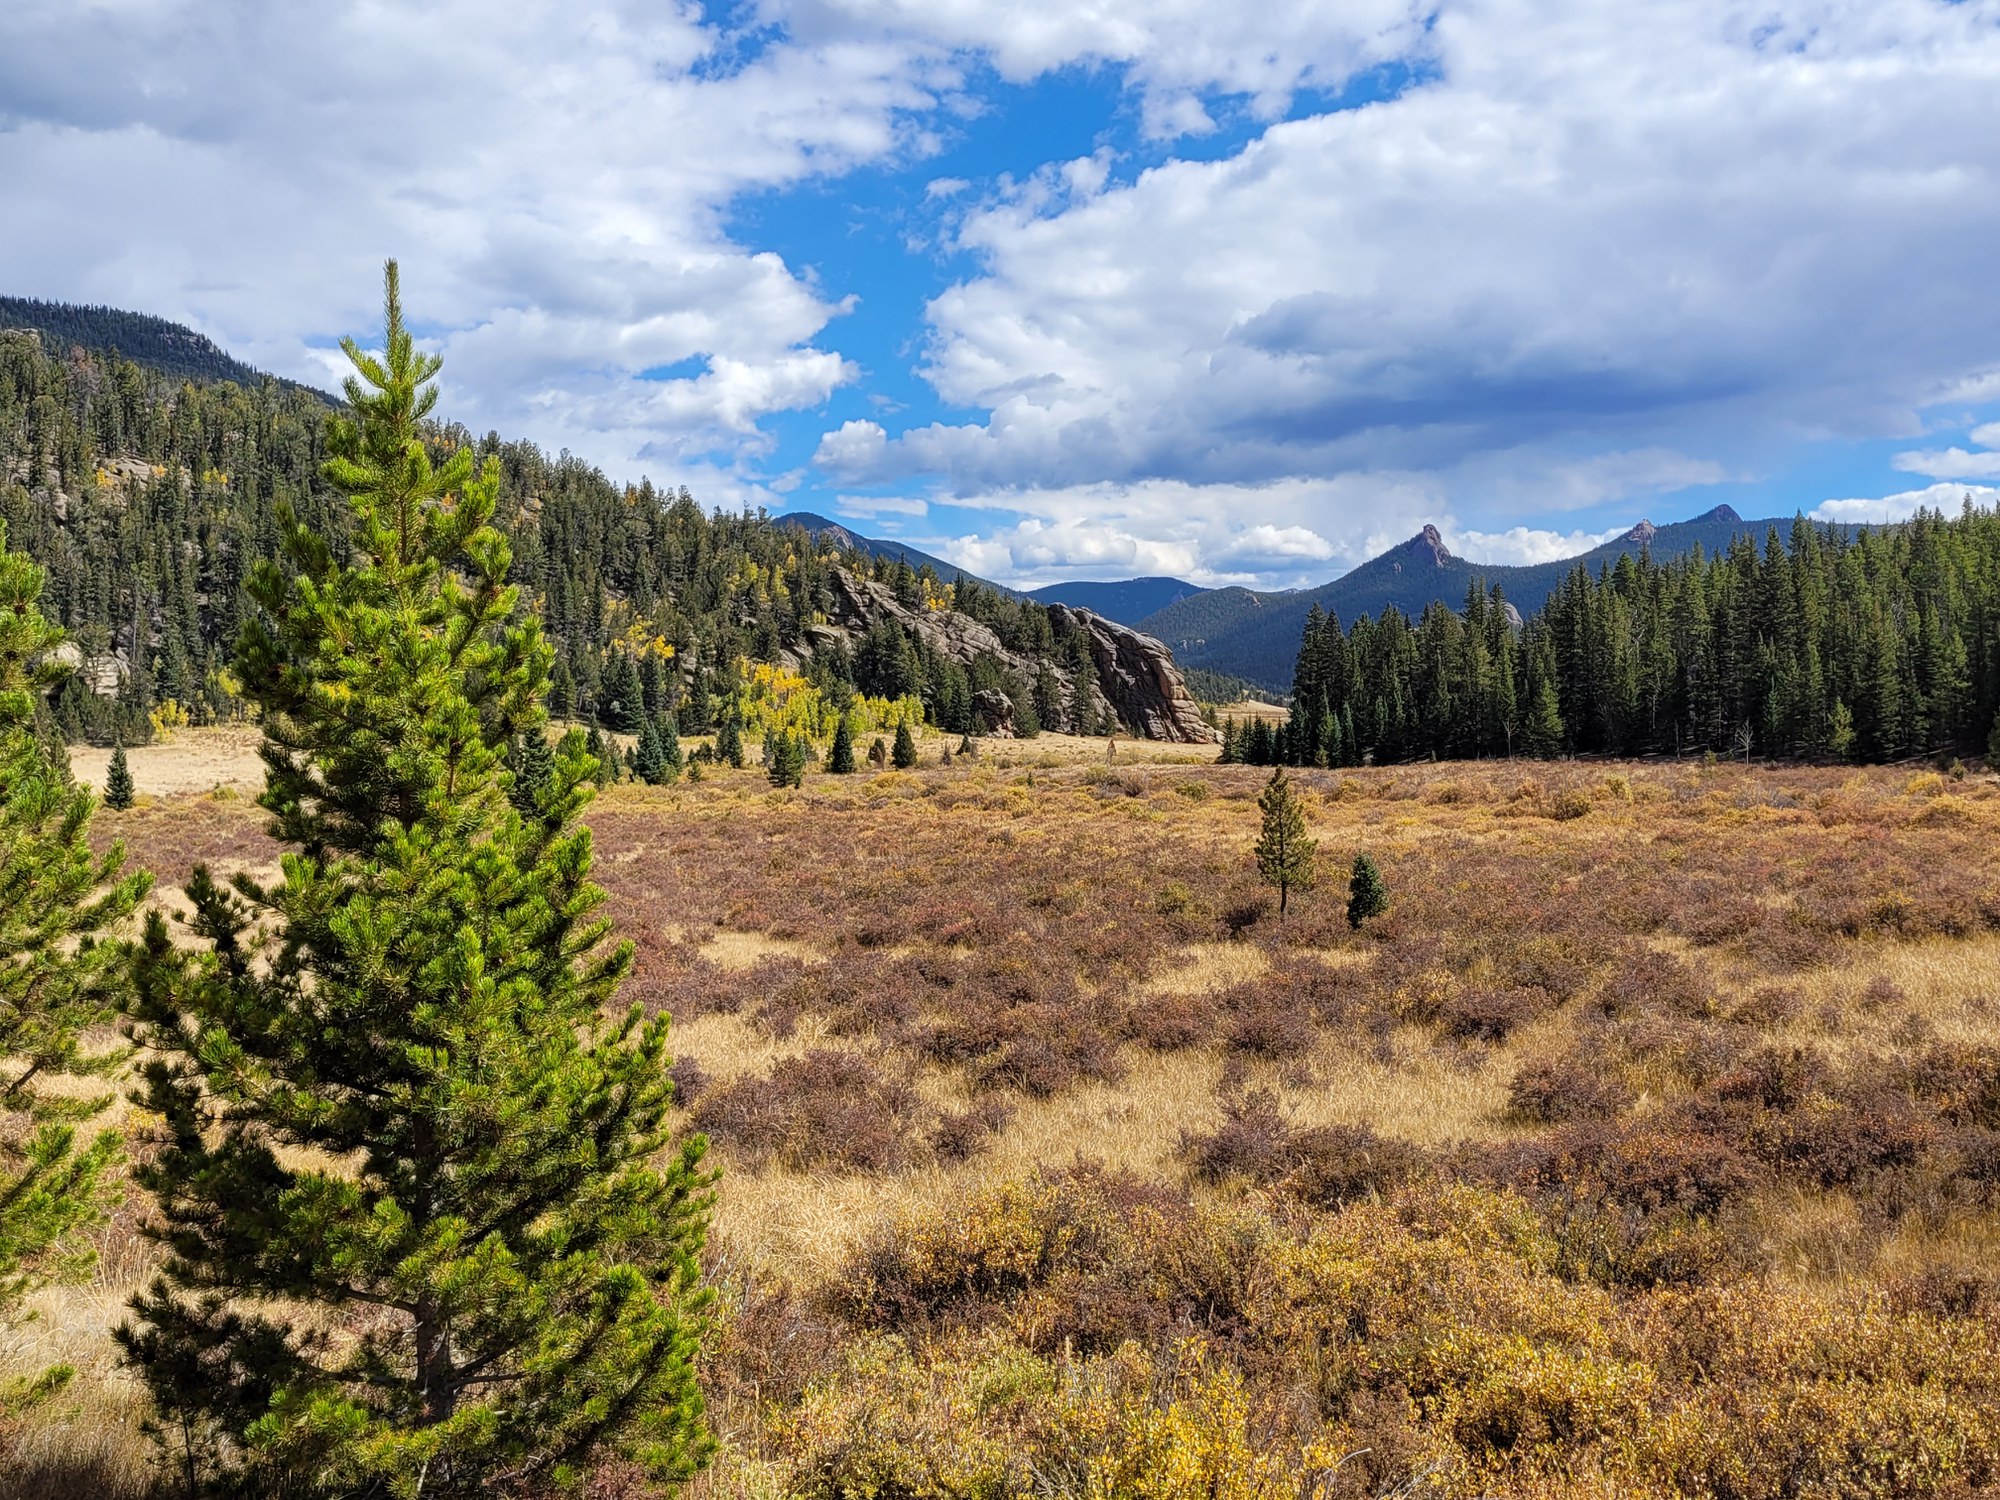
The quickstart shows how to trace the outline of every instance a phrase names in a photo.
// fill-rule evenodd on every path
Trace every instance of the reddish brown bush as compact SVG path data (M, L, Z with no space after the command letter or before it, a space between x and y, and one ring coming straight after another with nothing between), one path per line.
M1282 1060L1300 1058L1311 1050L1317 1038L1312 1015L1297 994L1280 985L1261 980L1230 988L1215 998L1216 1007L1224 1017L1224 1036L1231 1049L1244 1054Z
M1518 988L1471 987L1456 992L1440 1006L1439 1020L1446 1035L1465 1041L1502 1042L1515 1030L1544 1014L1550 1007L1551 1001L1543 991Z
M1520 1121L1545 1124L1613 1118L1632 1105L1633 1094L1601 1058L1594 1060L1569 1059L1536 1061L1522 1065L1509 1085L1509 1113Z
M821 1049L775 1064L767 1078L743 1077L706 1093L694 1109L693 1124L755 1165L774 1159L799 1171L829 1165L858 1170L895 1170L911 1161L913 1135L922 1112L921 1100L909 1086L885 1075L875 1061L853 1053Z
M1012 1120L1014 1109L998 1099L981 1099L964 1111L946 1112L932 1128L930 1139L934 1154L940 1161L957 1162L968 1160L982 1150L992 1137L1003 1131Z

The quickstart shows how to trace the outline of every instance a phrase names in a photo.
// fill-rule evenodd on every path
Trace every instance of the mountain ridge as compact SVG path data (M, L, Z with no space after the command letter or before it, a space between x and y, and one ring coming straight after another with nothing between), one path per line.
M1305 590L1257 591L1234 586L1183 599L1135 623L1137 628L1168 645L1180 666L1235 675L1270 690L1287 690L1304 623L1314 604L1349 623L1361 615L1377 616L1391 605L1413 618L1433 601L1459 608L1472 582L1500 586L1508 605L1521 614L1533 613L1575 566L1596 567L1645 550L1663 561L1699 548L1711 552L1726 548L1741 534L1761 538L1771 527L1786 532L1793 518L1745 518L1725 503L1684 521L1656 525L1643 519L1617 538L1567 558L1526 565L1480 563L1451 554L1433 524L1336 578Z

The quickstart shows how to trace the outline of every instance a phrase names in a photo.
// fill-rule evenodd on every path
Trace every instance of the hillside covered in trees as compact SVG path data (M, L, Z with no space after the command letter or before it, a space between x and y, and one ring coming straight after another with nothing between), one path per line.
M1885 761L1926 753L1987 751L2000 723L2000 515L1968 506L1955 518L1924 512L1905 525L1854 532L1798 521L1785 541L1771 528L1761 549L1742 536L1718 556L1696 551L1668 562L1628 554L1594 572L1577 564L1538 612L1516 629L1500 588L1471 585L1461 612L1435 602L1414 621L1393 606L1348 627L1316 607L1303 632L1290 723L1273 730L1248 726L1230 732L1225 755L1254 762L1335 765L1514 754L1710 752Z
M1096 683L1089 636L1070 614L961 578L953 580L762 515L706 512L688 492L616 484L586 462L452 426L434 432L440 451L463 443L502 465L498 519L514 548L513 578L556 646L552 710L635 733L644 720L675 714L680 729L700 734L732 714L753 730L775 722L825 735L831 715L861 701L878 728L916 711L949 732L977 731L980 694L1004 694L1012 730L1117 728ZM182 379L140 362L17 330L0 333L0 512L15 540L50 571L44 606L70 634L77 671L55 698L53 714L69 738L140 743L165 724L224 720L239 710L228 664L242 618L241 586L256 562L277 552L281 509L289 507L339 547L347 522L321 477L327 408L319 394L275 380ZM887 620L830 645L823 630L837 570L886 586L906 610L960 613L986 626L1007 655L940 652L934 635Z

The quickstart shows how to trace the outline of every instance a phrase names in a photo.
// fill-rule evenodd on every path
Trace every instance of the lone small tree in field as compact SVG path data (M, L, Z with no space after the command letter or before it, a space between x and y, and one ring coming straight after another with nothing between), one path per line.
M837 720L830 748L827 770L833 774L852 774L856 769L852 726L848 715L843 713Z
M742 742L741 725L733 712L728 712L718 727L715 745L716 762L740 769L744 766L744 754Z
M782 729L772 729L766 735L764 752L767 776L775 788L801 787L806 763L806 743L802 734L797 735Z
M353 505L349 559L281 510L284 561L258 564L236 659L246 695L261 708L271 833L290 847L275 885L239 876L228 890L198 868L187 885L197 949L173 943L159 914L148 919L133 1009L158 1149L135 1175L155 1199L167 1261L118 1338L149 1390L167 1463L190 1494L482 1497L557 1490L597 1451L626 1448L663 1479L688 1476L710 1452L694 1364L707 1304L697 1264L710 1202L700 1137L671 1146L665 1020L607 1011L632 963L631 944L608 945L581 810L591 796L580 735L562 741L537 819L507 804L501 756L514 736L541 733L552 652L507 582L511 549L493 523L500 473L462 447L435 467L427 429L438 360L418 354L403 324L391 262L382 357L349 345L348 418L332 420L326 477Z
M1260 877L1279 888L1281 918L1287 913L1290 891L1310 889L1315 879L1316 841L1308 836L1303 806L1283 768L1277 767L1258 801L1263 820L1255 854Z
M108 766L104 797L105 806L122 812L134 806L136 790L124 747L121 741L116 743Z
M1367 853L1361 853L1354 860L1351 873L1347 917L1351 927L1358 929L1364 922L1385 912L1389 904L1388 892L1375 862Z
M896 769L909 769L917 766L918 754L914 738L908 720L904 720L898 724L891 753L891 762Z
M93 856L88 831L96 799L70 775L67 749L36 734L35 701L62 674L49 655L64 637L38 610L45 572L24 555L5 550L5 528L0 526L0 1326L38 1284L88 1267L89 1254L68 1238L101 1216L103 1175L117 1154L117 1137L107 1130L81 1141L77 1130L109 1105L111 1092L50 1091L44 1086L59 1077L103 1077L125 1061L115 1049L86 1054L79 1044L85 1030L113 1018L129 977L126 955L103 935L128 916L150 887L150 876L122 872L123 844ZM0 1416L63 1385L72 1372L60 1366L13 1381L0 1379Z

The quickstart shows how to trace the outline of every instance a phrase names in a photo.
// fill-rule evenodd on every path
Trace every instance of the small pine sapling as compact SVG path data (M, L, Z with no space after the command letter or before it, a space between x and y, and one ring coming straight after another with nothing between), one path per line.
M1261 879L1280 889L1280 918L1286 914L1291 891L1310 889L1315 879L1316 841L1308 836L1303 804L1281 766L1276 769L1258 801L1263 821L1254 854Z
M106 777L104 801L108 808L119 811L131 809L135 800L135 785L121 738L114 746Z
M1386 913L1389 903L1388 891L1375 862L1366 852L1356 856L1351 871L1347 917L1351 927L1358 929L1368 920Z

